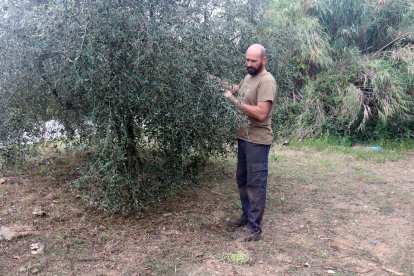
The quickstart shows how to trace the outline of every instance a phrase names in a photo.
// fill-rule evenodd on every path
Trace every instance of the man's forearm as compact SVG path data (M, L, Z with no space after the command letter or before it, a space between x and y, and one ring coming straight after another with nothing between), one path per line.
M225 96L231 100L237 107L249 117L253 118L259 121L265 121L267 117L271 108L271 103L270 101L260 102L255 106L246 104L239 101L234 95L230 94L226 91Z
M269 108L266 106L256 106L245 104L240 104L240 109L249 117L251 117L261 122L266 120L270 108ZM262 102L264 103L270 107L272 103L268 102Z

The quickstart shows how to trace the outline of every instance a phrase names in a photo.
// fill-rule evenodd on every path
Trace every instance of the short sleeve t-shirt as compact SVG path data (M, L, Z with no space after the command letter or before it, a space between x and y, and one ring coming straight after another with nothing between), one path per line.
M273 141L273 132L271 126L271 118L274 108L274 104L277 92L277 85L273 76L269 72L265 72L256 76L246 75L245 77L239 86L238 96L242 103L255 106L261 101L271 101L272 105L269 113L266 119L262 122L248 116L249 123L248 127L239 127L236 132L237 138L258 144L270 145Z

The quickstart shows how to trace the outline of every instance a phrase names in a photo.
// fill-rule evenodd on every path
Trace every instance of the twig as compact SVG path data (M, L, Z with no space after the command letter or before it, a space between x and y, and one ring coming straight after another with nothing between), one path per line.
M400 35L396 38L384 46L372 55L374 56L378 54L385 49L397 41L409 35L414 33L414 30L410 31L409 31Z
M357 254L349 254L342 256L338 256L337 259L341 259L354 256Z
M336 242L346 246L353 249L359 249L357 248L356 248L353 246L346 244L346 243L335 240L333 238L329 238L330 237L326 238L319 238L322 240L328 240Z
M361 274L366 274L375 270L376 269L368 269L370 270L365 271L357 272Z
M213 190L208 190L208 192L221 196L225 197L225 195L219 192L217 192Z
M298 265L293 263L293 262L283 260L279 260L279 262L286 263L294 267L295 268L301 268L304 266L298 266Z
M400 272L394 271L396 270L389 269L383 266L381 268L385 271L390 273L394 275L401 276L405 276L405 274Z
M111 262L115 262L115 260L109 259L92 258L80 258L82 259L78 259L75 261L82 262L95 262L102 261ZM116 262L118 262L117 260Z

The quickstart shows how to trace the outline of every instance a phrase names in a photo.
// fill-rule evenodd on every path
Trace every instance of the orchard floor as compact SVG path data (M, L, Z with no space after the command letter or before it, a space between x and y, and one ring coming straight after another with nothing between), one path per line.
M148 214L109 217L83 203L77 191L70 186L70 176L61 175L49 176L29 175L25 176L5 175L7 181L0 185L0 230L9 232L9 240L0 240L0 275L258 275L414 275L414 153L409 154L396 161L379 162L358 160L353 155L335 152L291 149L275 147L270 157L270 173L268 183L268 196L262 241L246 243L230 241L228 229L223 227L225 219L239 215L240 206L234 178L235 158L228 158L223 167L206 170L204 186L187 189L180 194L159 204ZM40 254L31 254L32 244L38 244Z

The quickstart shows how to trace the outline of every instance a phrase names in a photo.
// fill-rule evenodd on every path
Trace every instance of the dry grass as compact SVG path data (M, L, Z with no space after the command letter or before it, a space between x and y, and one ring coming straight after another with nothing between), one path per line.
M334 152L303 150L292 150L275 148L270 159L270 170L263 240L250 243L240 243L229 240L227 230L223 226L224 219L237 215L240 207L234 180L235 159L231 158L221 167L210 167L205 174L205 186L186 189L181 194L160 203L148 212L127 216L108 217L83 202L77 190L70 188L70 178L61 173L38 176L34 174L22 176L5 175L10 181L0 186L0 226L13 227L26 230L28 234L9 241L0 241L0 275L7 275L258 275L324 275L333 271L338 275L387 275L396 272L414 276L414 242L412 238L414 231L414 171L411 165L414 160L414 155L407 155L398 161L381 163L358 160L350 154ZM31 255L30 244L40 242L46 246L42 255ZM31 213L39 207L48 214L43 217L39 217Z

